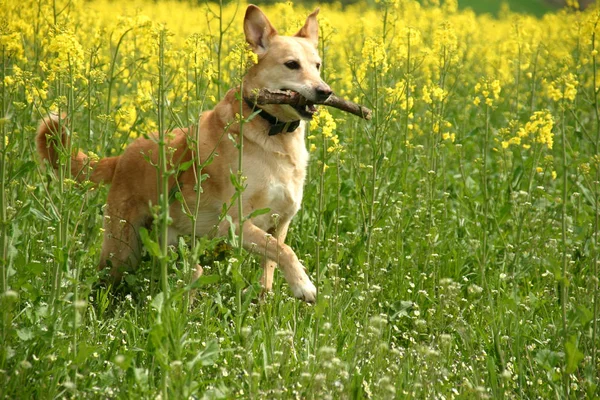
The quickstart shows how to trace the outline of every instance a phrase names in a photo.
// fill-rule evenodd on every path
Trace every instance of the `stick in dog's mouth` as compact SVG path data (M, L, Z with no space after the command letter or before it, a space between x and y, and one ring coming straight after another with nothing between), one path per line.
M300 115L301 117L309 119L312 119L317 110L314 104L315 103L307 102L306 104L302 106L298 105L296 106L292 106Z
M273 104L286 104L291 106L302 116L310 120L317 111L315 105L320 104L337 108L341 110L355 115L367 120L372 119L372 111L361 105L341 98L333 94L329 96L325 101L313 102L309 101L296 91L288 90L272 90L262 89L253 93L247 100L258 105Z
M293 97L297 97L297 102L294 104L289 104L301 117L309 120L312 119L317 110L315 106L316 103L310 101L299 93L295 91L290 89L282 88L280 91L288 94Z

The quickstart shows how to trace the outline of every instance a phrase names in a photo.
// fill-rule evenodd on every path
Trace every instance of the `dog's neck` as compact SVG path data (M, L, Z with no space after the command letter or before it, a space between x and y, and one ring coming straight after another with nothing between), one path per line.
M268 135L273 136L282 133L286 133L295 131L300 125L300 120L290 121L280 121L279 119L257 105L253 103L244 97L244 100L249 107L254 111L258 111L258 116L265 120L269 125L269 130Z

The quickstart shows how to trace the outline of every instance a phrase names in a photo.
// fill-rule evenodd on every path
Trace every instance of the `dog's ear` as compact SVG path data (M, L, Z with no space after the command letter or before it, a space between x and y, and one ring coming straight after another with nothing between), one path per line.
M298 32L295 36L305 38L311 41L315 47L318 47L318 43L319 27L317 19L318 14L320 9L318 8L308 16L304 25Z
M272 38L277 35L277 32L263 12L257 6L250 4L247 9L244 20L244 31L246 38L246 40L250 45L255 53L260 56L266 51Z

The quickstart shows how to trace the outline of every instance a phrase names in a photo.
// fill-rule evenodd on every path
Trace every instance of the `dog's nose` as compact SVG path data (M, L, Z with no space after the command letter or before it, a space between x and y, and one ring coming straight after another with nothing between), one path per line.
M323 101L329 98L329 96L333 93L331 89L328 85L324 84L323 84L316 87L315 90L317 101Z

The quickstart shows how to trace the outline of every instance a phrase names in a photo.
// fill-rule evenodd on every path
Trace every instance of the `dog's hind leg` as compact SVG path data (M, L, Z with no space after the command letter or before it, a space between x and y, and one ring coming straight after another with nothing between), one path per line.
M191 275L190 284L192 284L198 280L203 274L203 268L200 264L196 264L195 268L192 271ZM191 289L189 292L189 304L190 306L194 304L196 300L197 294L197 289Z
M104 238L100 260L99 269L110 268L110 276L113 284L117 285L120 281L124 272L135 269L140 260L141 249L141 245L139 237L139 228L145 224L148 220L148 209L147 205L136 203L130 200L125 201L115 202L114 196L109 193L104 219Z
M264 257L262 263L263 271L263 275L261 278L261 284L263 288L263 294L272 290L274 271L277 265L277 262Z
M278 264L279 264L279 260L271 260L265 255L262 262L263 270L263 275L261 279L261 284L263 288L263 293L268 292L272 290L274 271ZM287 221L278 228L273 236L277 239L278 243L284 243L286 238L289 226L289 221Z

